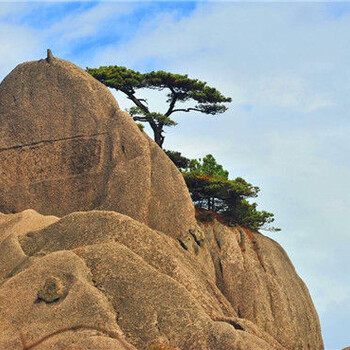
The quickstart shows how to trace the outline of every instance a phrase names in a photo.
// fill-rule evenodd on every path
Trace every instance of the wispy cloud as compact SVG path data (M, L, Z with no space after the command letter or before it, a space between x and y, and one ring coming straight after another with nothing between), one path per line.
M80 9L69 13L63 18L52 25L49 29L48 35L52 35L59 36L62 41L69 41L75 39L83 39L88 37L101 36L100 31L112 31L114 34L116 30L114 27L118 27L118 22L122 16L131 15L138 6L137 3L128 4L123 2L117 5L109 2L104 3L100 3L87 9ZM106 33L101 37L106 36Z

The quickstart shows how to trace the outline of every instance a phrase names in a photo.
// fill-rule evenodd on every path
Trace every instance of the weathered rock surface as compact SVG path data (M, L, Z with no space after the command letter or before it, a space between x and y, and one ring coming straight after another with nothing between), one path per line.
M278 243L263 235L240 227L233 228L225 226L216 220L208 224L201 224L207 246L215 266L216 284L235 310L238 316L250 321L279 341L286 349L323 349L323 343L318 316L308 291L305 285L296 272L288 256Z
M0 212L13 213L32 208L43 214L62 216L75 211L98 209L118 211L146 224L152 228L177 236L183 235L195 226L193 205L181 174L158 146L140 131L130 116L120 110L113 96L106 87L74 64L60 59L49 57L49 59L21 64L12 71L0 85Z
M244 230L245 243L238 228L234 230L215 222L194 232L192 241L180 242L119 213L99 211L73 213L59 220L53 217L44 217L32 211L17 214L0 216L0 257L12 256L11 261L0 259L0 350L25 349L181 349L235 350L252 349L323 349L317 317L306 289L297 289L297 295L284 290L291 282L301 284L288 258L276 243L260 235ZM298 317L304 324L297 327L295 321L289 329L281 318ZM303 304L300 310L295 310L300 306L296 300L289 300L288 308L283 307L287 298L301 298ZM212 255L212 268L202 268L206 258L210 266L209 256L206 251ZM264 268L256 254L255 245L259 245ZM251 234L258 243L253 243L249 238ZM275 330L271 329L273 316ZM249 312L255 307L256 315ZM263 294L255 292L260 287ZM232 295L237 291L237 298Z

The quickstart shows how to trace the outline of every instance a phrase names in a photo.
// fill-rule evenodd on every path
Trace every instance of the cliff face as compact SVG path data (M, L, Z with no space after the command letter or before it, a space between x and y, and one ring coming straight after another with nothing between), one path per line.
M190 197L181 175L159 147L136 128L130 116L121 111L107 89L71 63L50 57L50 59L20 65L0 85L0 126L1 134L0 165L0 207L6 214L0 214L0 350L88 349L207 350L284 350L322 350L323 346L318 318L307 289L296 273L285 252L277 243L260 234L240 227L230 228L216 221L196 224Z
M237 227L233 228L225 226L216 220L209 224L200 224L214 265L216 284L236 311L238 316L251 321L279 341L286 349L323 349L319 320L306 286L297 274L288 256L278 243L263 235L245 228Z

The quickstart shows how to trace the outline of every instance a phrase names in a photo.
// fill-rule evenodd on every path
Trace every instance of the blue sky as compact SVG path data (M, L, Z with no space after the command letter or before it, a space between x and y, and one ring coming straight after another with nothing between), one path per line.
M179 115L176 119L180 125L167 130L165 147L181 151L192 158L211 153L229 170L232 177L241 176L261 188L259 206L274 213L282 232L269 235L281 243L291 257L298 272L307 284L320 316L326 350L340 349L350 345L349 327L350 311L350 265L348 257L350 249L350 161L350 117L350 3L304 2L287 3L213 2L157 2L22 2L0 3L0 79L20 62L44 57L49 46L56 56L72 61L82 67L115 64L141 70L161 69L181 73L206 81L234 99L231 108L223 115L215 117ZM147 96L154 109L164 108L161 96L151 92ZM121 96L115 93L121 108L127 108L131 104Z

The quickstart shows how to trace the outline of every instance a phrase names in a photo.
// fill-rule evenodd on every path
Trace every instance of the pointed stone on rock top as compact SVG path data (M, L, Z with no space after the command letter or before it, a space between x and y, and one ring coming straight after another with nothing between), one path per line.
M47 57L46 59L48 63L51 63L53 61L54 57L52 53L51 49L47 49Z

